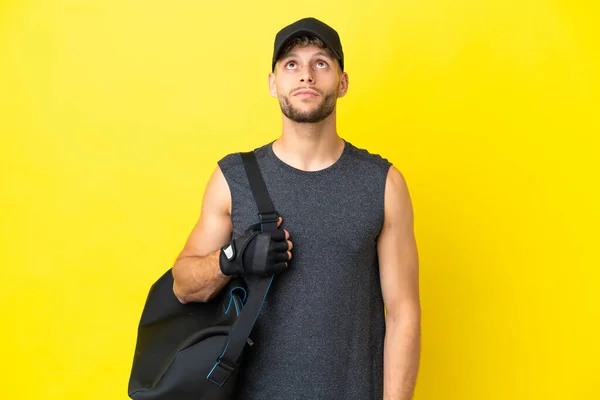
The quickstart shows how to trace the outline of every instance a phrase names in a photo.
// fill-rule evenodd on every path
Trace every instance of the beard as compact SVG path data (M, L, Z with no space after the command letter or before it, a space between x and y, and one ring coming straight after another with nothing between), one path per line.
M324 96L322 92L320 92L323 99L319 105L313 109L306 111L301 110L291 104L289 97L281 94L278 96L281 110L284 115L291 120L298 123L314 123L321 122L331 114L335 108L337 98L338 94L337 91L331 92Z

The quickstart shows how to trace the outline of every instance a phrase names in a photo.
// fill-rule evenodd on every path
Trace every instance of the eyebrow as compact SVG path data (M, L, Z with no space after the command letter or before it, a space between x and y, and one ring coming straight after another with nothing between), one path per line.
M312 56L320 56L325 57L331 60L333 60L332 56L326 52L322 51L320 51L316 53ZM291 58L298 57L298 54L296 53L289 53L282 58L282 59L286 59Z

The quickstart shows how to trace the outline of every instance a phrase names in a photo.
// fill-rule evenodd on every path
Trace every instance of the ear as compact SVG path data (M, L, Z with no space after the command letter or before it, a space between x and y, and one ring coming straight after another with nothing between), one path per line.
M343 72L340 81L339 86L338 97L340 98L345 96L348 90L349 82L348 74L345 72Z
M272 96L273 97L277 98L278 97L277 95L276 78L276 74L272 72L270 72L268 77L269 83L269 90Z

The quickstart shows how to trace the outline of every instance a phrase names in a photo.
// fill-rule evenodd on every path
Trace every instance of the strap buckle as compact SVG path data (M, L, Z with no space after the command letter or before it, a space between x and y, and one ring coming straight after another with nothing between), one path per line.
M223 385L236 368L228 364L223 361L224 360L219 359L215 364L212 369L207 376L207 379L214 383L220 387L224 386Z

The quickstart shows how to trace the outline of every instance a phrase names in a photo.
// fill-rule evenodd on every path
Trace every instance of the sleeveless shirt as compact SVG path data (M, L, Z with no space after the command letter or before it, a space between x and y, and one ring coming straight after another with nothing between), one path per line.
M377 250L377 239L383 225L385 184L390 163L387 159L359 148L344 139L344 149L337 161L327 168L317 171L302 171L282 161L273 151L271 142L254 150L274 208L283 218L282 227L289 231L293 247L288 269L275 277L251 335L254 345L247 348L238 383L237 400L381 400L383 396L383 352L385 332L384 305L380 286ZM233 235L237 236L258 221L257 209L239 153L231 153L217 161L231 191ZM248 291L252 291L254 279L247 276Z

